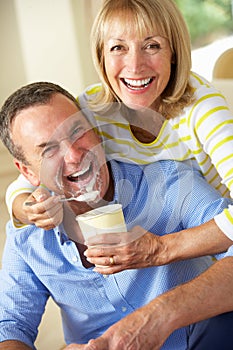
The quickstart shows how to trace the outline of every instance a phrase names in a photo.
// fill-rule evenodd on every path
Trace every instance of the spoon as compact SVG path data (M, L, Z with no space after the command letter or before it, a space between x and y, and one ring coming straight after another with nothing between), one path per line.
M63 198L59 200L62 202L75 200L76 201L87 201L85 202L91 201L95 199L96 199L96 198L99 193L99 191L90 191L92 192L87 192L76 197Z
M62 202L75 200L73 201L83 201L87 202L92 201L96 198L99 193L99 191L89 191L91 192L87 192L76 197L62 198L58 201ZM27 206L31 206L35 204L37 204L37 202L25 202L26 207Z

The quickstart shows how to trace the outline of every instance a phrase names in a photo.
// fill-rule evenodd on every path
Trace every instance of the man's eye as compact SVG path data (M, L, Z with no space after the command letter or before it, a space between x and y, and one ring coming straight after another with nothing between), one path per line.
M77 127L79 128L74 128L76 129L72 130L70 137L72 139L76 139L80 137L81 137L84 132L83 128Z
M58 147L58 145L54 145L50 146L44 149L42 153L42 157L45 158L49 158L53 156L54 156L57 151Z

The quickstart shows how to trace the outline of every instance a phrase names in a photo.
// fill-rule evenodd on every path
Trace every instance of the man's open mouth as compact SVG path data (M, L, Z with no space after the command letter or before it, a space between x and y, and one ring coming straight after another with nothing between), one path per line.
M132 90L140 90L144 89L150 85L154 79L153 77L150 78L138 80L134 80L132 79L122 78L121 80L127 87L128 88Z
M88 166L84 167L79 171L77 171L68 176L67 177L68 180L72 182L84 182L93 177L93 164L91 163L89 163Z

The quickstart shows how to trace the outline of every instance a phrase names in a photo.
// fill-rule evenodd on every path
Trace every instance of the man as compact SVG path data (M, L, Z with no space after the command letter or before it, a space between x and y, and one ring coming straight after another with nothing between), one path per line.
M230 331L233 319L232 312L174 331L169 337L170 331L160 331L157 326L165 322L170 326L170 318L166 305L161 304L159 295L174 287L195 277L212 265L212 260L209 256L156 267L154 263L147 262L148 268L130 269L106 276L95 271L92 262L87 260L81 233L75 220L75 216L106 203L120 202L123 207L128 233L121 233L125 244L129 238L141 244L147 256L147 241L151 241L155 233L162 235L198 225L210 219L228 205L229 201L221 198L215 190L208 186L198 172L192 170L185 164L168 161L142 166L121 163L111 160L107 165L100 141L85 118L79 111L75 99L59 86L49 83L34 83L19 89L5 102L0 115L0 133L3 141L15 159L15 164L21 172L33 185L38 186L42 182L62 200L77 197L80 193L94 191L98 195L89 202L77 202L73 200L65 204L63 224L47 232L31 225L17 232L9 222L7 230L7 238L0 279L0 349L32 349L47 299L50 295L61 308L65 338L68 345L67 349L137 349L208 349L231 348L232 336ZM99 260L103 266L120 263L110 255ZM121 333L124 324L126 337ZM112 334L112 329L116 329L116 337ZM229 246L229 242L224 241L225 248Z

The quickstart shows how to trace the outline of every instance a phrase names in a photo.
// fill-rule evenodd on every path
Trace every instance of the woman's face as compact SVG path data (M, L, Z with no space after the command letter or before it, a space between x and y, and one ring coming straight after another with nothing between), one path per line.
M131 30L132 26L126 27L122 31L122 25L121 21L114 20L108 30L104 42L104 53L106 74L111 85L116 94L124 104L131 108L136 109L151 108L156 111L160 103L160 97L167 85L170 77L171 69L171 63L172 55L169 43L167 39L153 32L149 32L143 37L139 36L136 31Z

